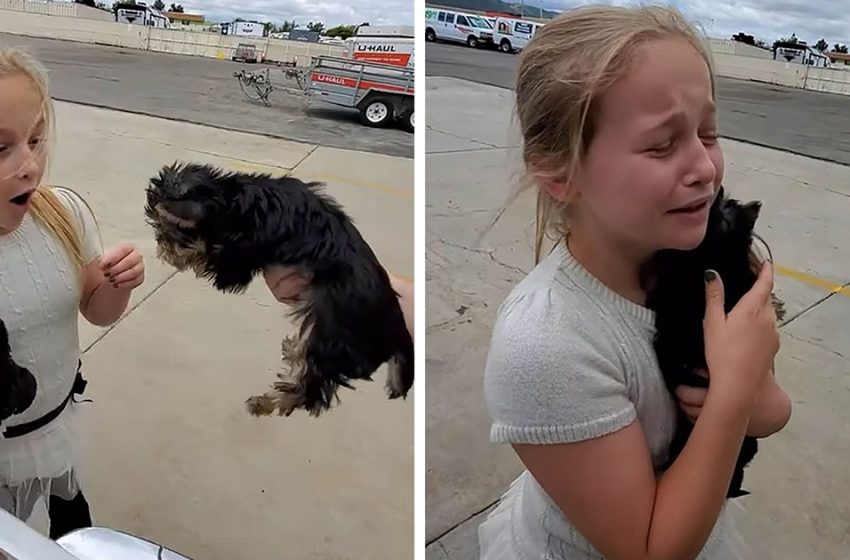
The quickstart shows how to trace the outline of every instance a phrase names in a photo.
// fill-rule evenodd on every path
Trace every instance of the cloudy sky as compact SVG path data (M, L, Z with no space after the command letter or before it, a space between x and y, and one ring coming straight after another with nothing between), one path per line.
M295 20L303 26L312 21L322 21L326 28L341 24L357 24L368 22L374 25L414 25L414 0L241 0L185 0L181 2L186 12L203 14L210 21L231 21L238 17L249 20L270 21L278 25L285 21ZM168 7L173 0L163 0Z
M823 36L831 46L837 42L850 45L850 4L845 0L669 0L668 3L676 6L690 18L698 20L711 36L727 38L738 32L747 33L770 44L775 40L796 33L797 37L813 45ZM600 3L581 0L540 0L544 8L558 10L589 3ZM605 3L624 5L634 3L627 0L611 0ZM535 5L534 0L526 0L530 4Z

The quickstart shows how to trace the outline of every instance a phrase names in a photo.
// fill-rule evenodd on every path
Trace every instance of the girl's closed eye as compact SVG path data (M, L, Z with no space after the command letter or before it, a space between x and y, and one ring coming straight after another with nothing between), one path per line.
M700 137L705 144L712 145L717 142L719 136L717 132L712 130L707 132L701 132Z
M675 143L673 138L669 138L662 141L652 144L650 148L647 151L656 156L663 156L667 155L672 152L674 147Z

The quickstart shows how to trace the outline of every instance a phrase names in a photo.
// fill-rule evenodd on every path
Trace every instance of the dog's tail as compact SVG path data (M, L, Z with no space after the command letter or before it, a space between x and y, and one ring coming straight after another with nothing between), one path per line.
M390 359L388 366L388 374L386 387L388 394L391 399L395 399L400 397L405 398L412 387L414 382L414 344L412 338L408 337L401 351Z

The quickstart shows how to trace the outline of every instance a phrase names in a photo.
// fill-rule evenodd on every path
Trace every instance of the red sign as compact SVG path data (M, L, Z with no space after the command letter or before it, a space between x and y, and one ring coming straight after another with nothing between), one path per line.
M407 66L411 57L410 53L390 52L358 52L353 55L353 59L370 62L405 67Z
M311 80L316 82L329 83L342 86L354 88L358 86L356 79L329 75L318 72L313 72L311 76ZM359 85L360 90L367 90L372 89L384 91L405 93L414 94L414 88L410 88L366 80L362 80Z

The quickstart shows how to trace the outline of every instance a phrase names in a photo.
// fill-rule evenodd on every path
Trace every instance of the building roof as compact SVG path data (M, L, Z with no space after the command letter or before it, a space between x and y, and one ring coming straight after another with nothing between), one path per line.
M204 16L199 14L191 14L179 12L171 12L167 11L162 13L170 20L191 21L201 23L205 21Z
M850 54L833 52L825 53L833 61L839 61L850 62Z

